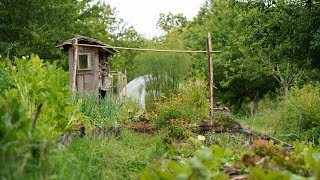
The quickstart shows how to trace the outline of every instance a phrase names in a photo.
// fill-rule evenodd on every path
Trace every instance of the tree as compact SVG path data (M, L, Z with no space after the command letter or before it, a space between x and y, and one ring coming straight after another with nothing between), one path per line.
M157 26L162 30L168 33L175 29L180 28L180 29L185 27L187 23L187 19L184 15L180 13L175 15L171 13L165 14L161 13L159 19L157 23Z
M271 92L280 87L274 79L274 71L278 64L283 65L290 63L298 69L304 69L309 75L314 74L313 78L319 77L315 74L319 66L319 53L316 53L316 48L319 52L319 26L317 26L320 22L319 10L320 4L313 0L311 8L306 8L305 1L286 1L282 0L274 1L248 1L228 0L224 1L218 0L207 0L193 21L189 22L183 32L183 36L188 49L203 49L207 32L211 32L212 38L213 48L222 52L214 55L215 71L215 85L219 88L216 92L217 98L228 104L233 106L235 110L239 109L243 103L250 101L254 101L256 113L259 98L263 97L266 93ZM203 55L193 55L193 59L197 59L194 63L192 72L197 72L201 69L202 76L206 77L206 62L199 60L205 58ZM304 77L304 81L308 80Z
M291 66L290 68L290 63L287 63L287 66L283 69L281 70L278 64L277 67L275 71L275 76L274 74L275 79L279 82L281 89L286 97L288 96L289 88L294 85L295 85L296 81L302 76L303 72L304 71L298 70Z
M147 75L147 91L152 94L153 98L156 99L162 92L165 96L170 97L172 93L176 93L178 89L179 85L188 75L190 64L190 59L188 55L179 53L167 52L168 53L145 52L136 57L136 61L140 64L136 70L139 76L143 75ZM184 45L180 37L179 39L179 34L171 32L166 37L163 41L156 44L150 45L151 48L162 49L183 49Z
M110 32L116 28L116 21L114 15L114 10L107 4L90 0L84 0L80 1L76 0L0 0L0 54L4 55L8 53L15 56L28 55L33 53L37 54L43 59L48 59L53 60L63 57L59 49L55 48L55 46L67 39L74 37L76 35L82 35L102 39L107 39L112 36Z

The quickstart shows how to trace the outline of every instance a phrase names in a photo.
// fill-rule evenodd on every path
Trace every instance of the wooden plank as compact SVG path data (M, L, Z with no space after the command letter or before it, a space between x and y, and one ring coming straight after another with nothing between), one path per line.
M92 91L93 89L95 95L98 97L99 95L99 70L100 72L99 65L99 50L96 48L91 48L91 52L90 55L91 53L90 61L93 73L92 87Z
M73 82L72 84L73 78L73 74L74 66L73 62L74 64L74 59L73 59L74 57L73 48L69 48L69 86L72 91L72 86Z
M76 38L75 38L73 42L74 57L72 58L74 59L73 66L73 70L72 85L72 91L76 91L76 80L77 74L78 58L78 48L77 46L78 42Z
M95 90L92 85L93 85L94 76L92 75L84 75L84 88L86 92L92 92L92 90Z
M84 90L84 75L79 75L78 73L77 80L78 90L79 92L83 92Z

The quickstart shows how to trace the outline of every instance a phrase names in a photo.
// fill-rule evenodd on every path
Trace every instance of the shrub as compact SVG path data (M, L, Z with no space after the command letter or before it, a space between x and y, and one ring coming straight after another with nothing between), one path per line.
M8 80L9 84L3 86L0 98L0 173L4 179L48 179L48 157L52 140L69 127L71 127L72 121L77 114L77 108L70 103L70 95L68 85L68 73L53 64L43 63L37 56L33 56L29 59L15 59L14 65L7 64L0 68L1 74L4 74L0 81L4 78Z
M32 55L29 60L21 59L14 59L15 66L11 65L8 66L8 72L13 81L14 86L18 92L19 99L27 109L30 116L34 117L38 107L42 105L40 116L36 128L45 126L49 128L42 128L41 131L47 130L46 135L57 135L57 132L64 131L70 122L69 120L74 118L75 112L77 110L70 101L70 93L68 83L68 73L54 64L50 64L49 62L45 63L37 56Z
M1 63L0 64L0 95L2 94L7 90L11 88L12 88L13 84L13 81L9 75L8 70L7 72L5 64Z
M206 98L206 87L204 82L196 81L198 82L190 82L181 87L178 94L174 94L169 98L163 95L160 96L160 100L155 104L155 108L152 115L155 123L157 127L162 128L164 127L168 129L169 136L174 137L183 138L189 131L185 130L190 130L196 125L200 123L207 118L209 104Z
M226 112L218 112L216 113L215 114L214 125L217 126L221 126L225 128L233 128L237 127L238 124L236 119L231 116L232 115Z
M310 84L304 86L300 89L296 87L291 89L289 92L288 98L282 103L285 108L281 124L283 133L291 134L293 133L299 135L303 135L300 137L304 137L308 140L314 140L318 141L320 137L320 88Z

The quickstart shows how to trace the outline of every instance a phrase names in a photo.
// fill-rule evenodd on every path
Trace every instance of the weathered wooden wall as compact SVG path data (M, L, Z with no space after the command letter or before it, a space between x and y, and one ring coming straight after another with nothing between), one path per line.
M98 87L99 79L99 55L98 48L93 47L89 47L79 46L78 49L78 54L85 53L90 53L89 57L90 59L89 63L91 63L91 69L89 70L77 70L77 88L78 92L87 93L98 95L99 91ZM73 50L71 47L69 50L69 63L70 81L70 85L72 84L72 80L74 63Z

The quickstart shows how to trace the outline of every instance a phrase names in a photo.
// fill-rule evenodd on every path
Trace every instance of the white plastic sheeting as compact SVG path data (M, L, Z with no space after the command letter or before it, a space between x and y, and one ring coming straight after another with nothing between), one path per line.
M127 90L126 94L127 98L131 99L135 102L139 103L141 106L141 107L145 109L145 105L146 87L146 83L148 79L148 75L144 75L134 79L128 83L126 87L122 90L124 91Z

